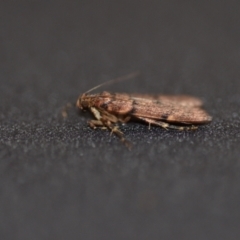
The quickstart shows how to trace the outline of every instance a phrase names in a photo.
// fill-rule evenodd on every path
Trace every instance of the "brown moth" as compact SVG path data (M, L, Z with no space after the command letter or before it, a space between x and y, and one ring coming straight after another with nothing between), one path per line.
M101 127L109 130L113 133L117 135L120 139L128 148L132 145L124 138L124 134L118 128L117 123L126 123L132 120L139 120L148 123L150 128L151 124L162 127L166 129L189 130L197 129L197 125L205 124L210 122L212 118L208 113L201 108L203 104L201 100L195 97L184 95L158 95L156 96L152 95L116 93L103 92L98 94L90 94L88 93L102 85L96 87L81 95L76 102L77 107L82 110L90 110L96 119L88 121L88 123L91 128ZM126 79L135 76L136 73L131 74L115 80L116 81Z

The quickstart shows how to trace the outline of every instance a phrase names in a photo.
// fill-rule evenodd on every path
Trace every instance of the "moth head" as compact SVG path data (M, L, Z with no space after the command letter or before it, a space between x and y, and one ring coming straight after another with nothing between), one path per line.
M77 101L76 106L82 110L87 109L91 107L91 99L86 95L88 94L83 93L85 94L83 94L79 97Z

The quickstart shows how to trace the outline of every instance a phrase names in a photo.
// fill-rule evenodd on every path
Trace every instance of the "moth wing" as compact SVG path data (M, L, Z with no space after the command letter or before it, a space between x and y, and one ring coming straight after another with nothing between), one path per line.
M131 94L132 97L139 98L147 99L152 100L156 100L160 101L165 104L171 104L178 105L186 107L199 107L203 105L203 103L201 99L192 96L184 95L157 95L139 94Z
M184 106L180 104L176 104L174 101L170 103L166 103L161 101L152 101L148 99L138 98L134 98L134 107L132 111L131 115L137 118L139 117L143 117L169 122L188 124L203 124L211 121L212 119L210 115L204 110L199 107Z

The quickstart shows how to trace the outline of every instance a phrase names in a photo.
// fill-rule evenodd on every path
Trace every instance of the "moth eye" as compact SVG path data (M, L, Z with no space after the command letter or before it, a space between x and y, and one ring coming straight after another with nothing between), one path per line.
M88 101L84 100L80 98L79 98L77 102L77 106L81 109L86 108L88 108Z
M82 103L81 104L83 108L88 108L89 106L89 105L88 101L82 101Z

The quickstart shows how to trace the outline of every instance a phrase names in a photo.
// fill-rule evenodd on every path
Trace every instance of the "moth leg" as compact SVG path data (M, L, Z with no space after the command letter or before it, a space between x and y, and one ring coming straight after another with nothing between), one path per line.
M153 119L141 117L137 117L140 119L150 124L156 125L164 128L167 130L167 129L171 129L182 130L180 131L185 130L194 130L198 128L197 126L179 126L170 124L165 122L153 120Z
M110 135L112 135L114 133L122 134L122 137L124 135L119 129L119 127L115 125L115 127L114 125L111 129L111 131Z
M119 138L121 142L123 142L126 147L130 150L132 146L130 142L129 141L125 139L124 135L119 129L117 125L113 124L112 123L112 122L108 120L104 115L101 119L101 120L106 127L111 131L111 135L114 134Z
M154 120L149 118L139 117L138 118L138 119L143 120L143 121L148 123L149 125L149 130L151 126L151 124L153 124L158 126L162 126L161 127L166 129L166 131L169 126L169 124L164 122Z
M98 128L96 127L101 127L101 129L107 129L102 122L103 121L97 120L92 120L88 121L89 126L94 129Z
M132 118L129 116L124 117L126 118L122 118L118 119L121 123L126 123Z
M112 122L105 116L104 115L101 119L103 125L107 127L111 132L110 134L111 136L113 132L114 133L119 137L121 137L119 138L123 137L124 134L120 131L117 125L112 124Z
M131 143L124 138L124 134L119 130L117 126L112 123L116 123L118 119L113 115L108 114L110 113L105 114L102 112L100 113L97 109L92 107L91 110L91 111L94 115L97 120L92 120L88 123L90 124L91 123L95 128L97 124L99 126L104 126L110 130L112 135L113 132L118 138L119 136L120 140L121 141L127 146L130 150L131 148Z
M114 126L111 131L113 132L111 133L113 133L120 138L120 141L123 142L126 147L130 150L132 148L132 144L125 138L123 133L120 131L119 130L117 127L118 126Z
M111 130L113 132L121 134L123 133L119 130L118 130L117 126L115 126L111 123L113 122L115 123L116 121L114 117L112 120L112 116L108 114L109 115L104 114L104 112L99 112L95 107L94 109L92 106L91 111L94 115L97 120L91 120L89 123L91 127L92 124L93 128L97 126L104 126Z
M100 113L96 108L92 107L90 109L96 119L99 120L101 119L101 114Z

